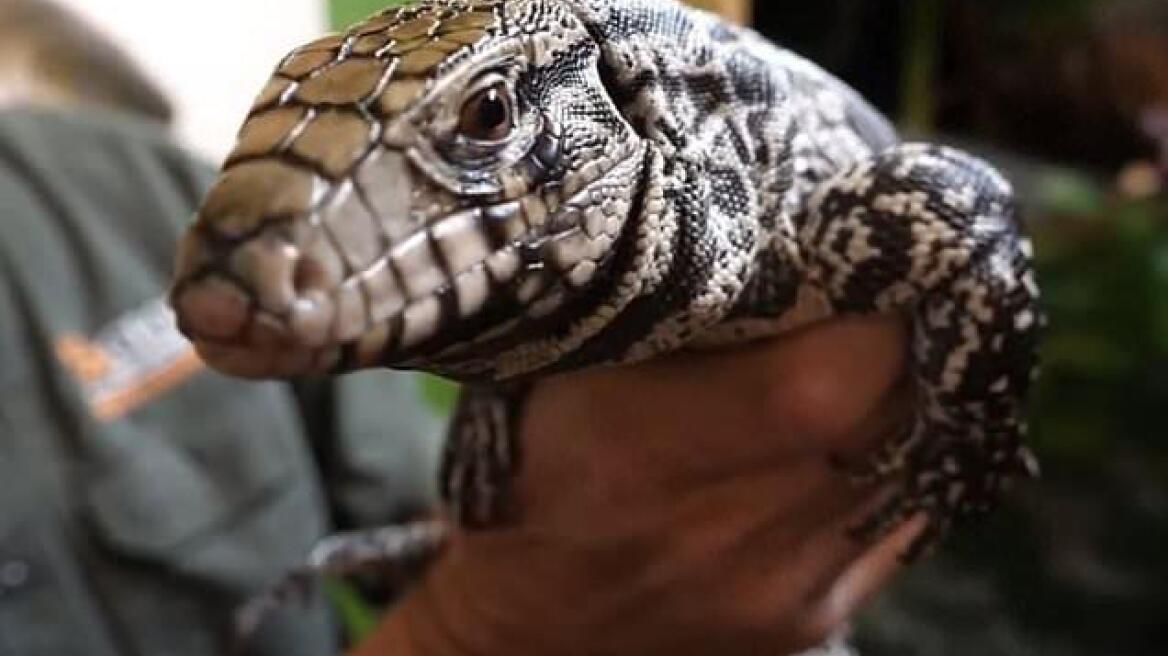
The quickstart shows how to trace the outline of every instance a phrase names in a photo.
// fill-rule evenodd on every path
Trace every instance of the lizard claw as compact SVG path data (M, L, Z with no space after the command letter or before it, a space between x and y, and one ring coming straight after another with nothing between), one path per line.
M902 440L893 448L884 448L872 462L858 470L867 475L865 481L889 484L892 488L876 509L847 531L854 539L870 542L884 538L906 521L923 512L927 524L902 555L903 562L913 562L932 551L953 525L988 515L999 504L1002 493L1018 478L1033 478L1038 475L1036 459L1021 443L1022 428L1006 426L995 438L984 434L971 436L952 429L930 428L930 422L921 421L906 440ZM895 461L882 460L881 455L897 454Z

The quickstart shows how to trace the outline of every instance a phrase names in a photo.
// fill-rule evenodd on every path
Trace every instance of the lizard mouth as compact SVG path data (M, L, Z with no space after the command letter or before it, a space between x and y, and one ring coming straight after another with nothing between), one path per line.
M227 373L251 378L311 375L377 365L414 364L430 343L476 321L485 330L491 326L481 320L491 306L506 305L511 313L537 307L549 292L588 285L623 227L628 213L628 175L639 169L639 149L635 147L590 175L565 184L561 199L537 190L518 198L446 213L431 219L390 243L385 243L359 267L348 265L342 254L368 246L357 232L305 228L306 223L275 224L224 247L198 225L185 236L179 250L177 283L171 295L181 328L208 364ZM330 225L327 216L312 223L317 227ZM411 194L403 188L400 200L408 202Z

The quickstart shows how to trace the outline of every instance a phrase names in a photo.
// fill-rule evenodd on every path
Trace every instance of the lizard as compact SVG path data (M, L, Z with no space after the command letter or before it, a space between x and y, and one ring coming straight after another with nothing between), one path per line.
M424 0L382 11L347 30L297 48L282 60L250 110L233 151L180 245L171 297L180 326L209 365L240 377L289 377L379 367L426 370L464 383L448 436L440 482L448 520L473 531L512 521L521 511L507 486L522 462L516 424L531 382L558 372L639 362L683 349L714 348L771 337L842 314L901 315L911 328L911 373L917 399L913 422L864 462L846 464L848 478L880 487L880 506L852 531L856 539L875 540L920 513L926 528L904 554L911 561L930 549L954 525L989 513L1013 481L1038 475L1037 461L1025 445L1025 408L1043 322L1030 242L1022 232L1011 186L990 164L951 147L903 141L888 121L850 87L810 61L746 29L670 0ZM440 548L445 522L405 532L387 530L331 540L313 560L308 571L345 571L364 563Z

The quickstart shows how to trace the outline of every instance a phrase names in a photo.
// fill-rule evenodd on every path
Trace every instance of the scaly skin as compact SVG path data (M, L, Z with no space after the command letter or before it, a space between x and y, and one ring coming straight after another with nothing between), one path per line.
M245 122L237 147L182 245L173 297L182 327L212 366L246 377L289 376L379 366L430 370L468 383L449 438L442 483L451 517L467 526L489 527L517 510L505 492L518 460L513 426L527 383L551 372L639 361L685 347L707 347L767 337L842 313L899 313L913 326L913 374L920 399L915 423L854 475L887 483L884 507L856 530L858 538L876 538L921 511L929 527L906 556L915 557L956 522L986 513L1012 479L1036 472L1024 439L1023 407L1034 370L1040 316L1028 242L1018 231L1010 186L985 163L946 147L901 143L886 121L850 89L814 65L745 31L666 0L429 0L387 11L345 32L299 48L283 61Z

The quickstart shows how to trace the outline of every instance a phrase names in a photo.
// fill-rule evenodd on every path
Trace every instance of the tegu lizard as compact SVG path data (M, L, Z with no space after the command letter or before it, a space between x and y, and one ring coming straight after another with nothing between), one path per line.
M883 505L854 532L870 540L923 512L928 527L905 556L917 557L953 524L989 512L1011 480L1035 474L1035 461L1024 445L1024 404L1034 374L1041 317L1029 243L1020 232L1011 187L990 165L947 146L902 142L890 124L853 90L809 61L746 30L667 0L427 0L387 10L345 31L298 48L281 61L244 122L237 144L181 245L172 297L181 325L208 364L246 377L287 377L377 367L421 369L466 383L447 443L441 483L449 518L466 527L489 528L520 509L507 492L519 462L516 420L530 381L556 372L638 362L679 350L758 340L845 313L889 313L911 324L911 373L916 389L915 421L851 475L884 483ZM442 539L439 528L389 536L389 540L334 540L315 565L327 568Z

